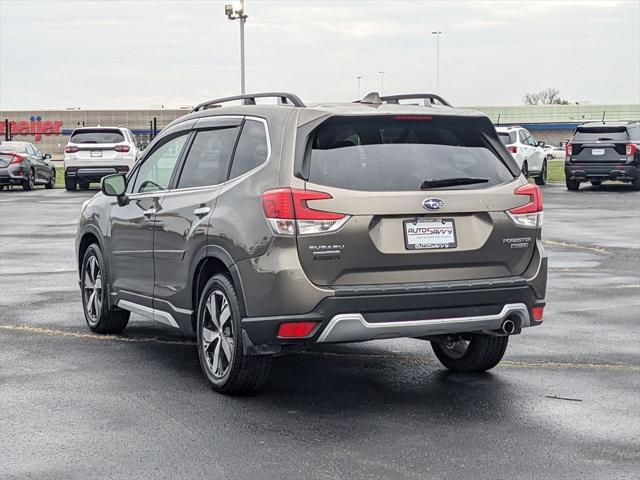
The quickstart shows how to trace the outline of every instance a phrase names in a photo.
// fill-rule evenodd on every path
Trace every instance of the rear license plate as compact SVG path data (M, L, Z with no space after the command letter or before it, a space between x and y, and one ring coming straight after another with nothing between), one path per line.
M102 151L91 151L90 154L91 157L102 157Z
M605 151L604 149L592 149L592 155L596 156L603 155L604 155Z
M419 218L417 219L404 221L405 247L410 250L423 249L443 249L454 248L457 246L454 220L443 218Z

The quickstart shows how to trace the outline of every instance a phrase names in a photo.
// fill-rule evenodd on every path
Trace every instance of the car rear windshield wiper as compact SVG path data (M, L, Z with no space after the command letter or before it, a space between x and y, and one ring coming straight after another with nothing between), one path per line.
M431 188L440 188L445 187L462 185L466 185L489 182L489 178L465 177L459 177L455 178L435 179L427 179L420 185L420 189L423 190Z

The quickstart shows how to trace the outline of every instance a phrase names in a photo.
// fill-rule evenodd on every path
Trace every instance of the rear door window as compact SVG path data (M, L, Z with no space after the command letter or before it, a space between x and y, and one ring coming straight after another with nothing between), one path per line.
M269 147L265 125L259 121L247 119L244 124L235 152L230 174L230 180L248 172L261 165L267 160L269 152Z
M177 187L186 188L219 184L223 182L228 171L229 164L238 133L240 127L228 127L209 130L198 131L185 160Z
M321 185L363 191L419 191L423 181L463 177L484 178L489 179L485 183L452 187L458 189L476 189L496 185L514 179L507 167L493 149L488 140L489 135L495 139L495 131L486 119L421 116L334 117L320 126L312 139L309 174L309 181Z
M70 143L77 144L94 144L117 143L123 142L125 139L122 133L117 129L84 129L82 130L76 131L71 135Z

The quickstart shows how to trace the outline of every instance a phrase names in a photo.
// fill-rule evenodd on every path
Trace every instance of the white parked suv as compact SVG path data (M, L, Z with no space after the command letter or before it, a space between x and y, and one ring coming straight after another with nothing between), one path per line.
M66 189L72 191L78 186L82 189L88 189L91 182L99 182L104 176L117 173L123 173L129 171L133 166L138 156L139 151L132 133L129 129L122 127L79 127L74 130L65 149L64 164L64 176Z
M544 142L537 142L528 130L521 127L515 126L513 127L496 127L496 130L502 142L513 157L520 168L525 177L532 177L537 185L545 185L547 178L547 154L543 148Z

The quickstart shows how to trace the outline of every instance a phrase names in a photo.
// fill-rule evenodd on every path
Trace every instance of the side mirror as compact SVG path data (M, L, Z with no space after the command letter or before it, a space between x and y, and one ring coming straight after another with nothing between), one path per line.
M52 158L51 155L52 154L44 154L43 158L46 159L50 159Z
M102 178L101 183L101 190L104 195L117 197L118 203L121 206L126 205L128 201L128 198L125 193L126 189L126 176L123 174L112 174Z
M539 147L543 147L545 146L545 142L543 141L538 141L537 144Z

